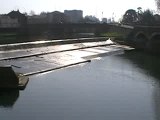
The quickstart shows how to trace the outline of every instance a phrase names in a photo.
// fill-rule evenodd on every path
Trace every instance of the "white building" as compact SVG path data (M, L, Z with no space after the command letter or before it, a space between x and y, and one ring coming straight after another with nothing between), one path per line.
M8 16L2 15L0 17L0 27L4 28L8 28L9 26L9 28L14 27L12 28L19 27L19 24L18 19L13 19Z
M80 22L83 18L83 11L81 10L65 10L64 13L67 17L68 16L71 23L76 23Z

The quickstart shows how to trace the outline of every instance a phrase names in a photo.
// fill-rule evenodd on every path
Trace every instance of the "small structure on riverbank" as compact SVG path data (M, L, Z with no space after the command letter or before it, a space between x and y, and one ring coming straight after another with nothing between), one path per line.
M21 89L21 90L25 89L26 86L29 80L29 78L25 76L24 75L19 73L15 73L11 66L2 66L4 67L0 67L0 89Z

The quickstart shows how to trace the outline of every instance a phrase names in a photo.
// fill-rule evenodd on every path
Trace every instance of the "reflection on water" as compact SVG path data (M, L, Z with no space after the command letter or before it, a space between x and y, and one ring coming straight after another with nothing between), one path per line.
M159 62L160 58L158 57L135 51L131 52L127 52L123 54L115 56L108 56L103 58L99 60L94 60L90 63L82 67L78 66L73 67L45 74L38 76L32 76L30 79L30 83L27 87L22 93L20 99L18 99L19 95L18 91L0 94L0 119L5 120L13 119L20 120L22 118L25 120L36 120L34 119L43 120L63 120L61 119L70 120L160 120L160 74ZM7 112L2 107L15 107Z
M152 81L153 83L153 89L154 87L153 93L153 97L155 113L156 120L160 120L160 57L141 52L131 51L133 52L128 52L120 57L123 57L121 58L127 59L134 63L138 67L144 70L147 75L150 76L154 77L156 81Z
M160 80L160 57L158 56L151 55L143 52L135 51L130 51L125 54L121 56L124 57L122 58L128 59L134 63L138 67L142 69L148 74L154 77L159 80Z
M0 91L0 108L3 107L12 108L17 100L19 96L19 90L9 90L5 91Z

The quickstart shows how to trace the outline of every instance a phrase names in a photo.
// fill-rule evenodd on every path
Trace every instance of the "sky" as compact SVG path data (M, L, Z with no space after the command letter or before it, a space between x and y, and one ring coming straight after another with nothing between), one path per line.
M11 11L12 10L17 10L19 9L22 13L26 12L28 13L32 10L37 14L38 14L43 11L46 12L59 11L63 12L65 10L71 10L75 9L79 10L83 10L83 16L90 15L92 15L100 19L103 17L110 18L114 17L116 21L117 20L122 17L126 10L131 9L135 9L136 11L138 7L142 7L143 10L150 9L156 11L156 7L155 0L0 0L0 14L5 14Z

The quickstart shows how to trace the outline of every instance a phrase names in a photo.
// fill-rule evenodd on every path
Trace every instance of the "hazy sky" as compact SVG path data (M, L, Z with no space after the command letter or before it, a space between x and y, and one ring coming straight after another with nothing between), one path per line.
M133 9L137 9L137 7L142 7L142 9L147 9L149 8L153 10L156 10L155 0L0 0L0 14L2 14L10 12L11 10L15 10L19 9L21 12L25 12L29 13L31 10L35 11L36 14L38 14L42 11L48 12L55 11L55 10L63 12L65 9L69 10L76 9L83 10L84 16L87 15L93 15L99 18L105 17L110 18L113 16L117 18L117 19L121 16L123 15L126 10L131 8ZM103 15L102 13L103 11Z

